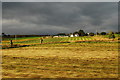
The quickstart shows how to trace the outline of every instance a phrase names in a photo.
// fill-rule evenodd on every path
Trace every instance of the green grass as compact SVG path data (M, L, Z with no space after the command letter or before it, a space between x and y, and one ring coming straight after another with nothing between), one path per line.
M33 39L42 38L40 37L22 37L20 38L15 38L17 39L13 38L7 38L1 39L4 41L12 40L16 40L29 39Z
M116 38L120 37L120 34L114 34ZM102 37L109 38L109 35L105 35Z
M55 43L58 42L56 43L63 42L67 42L65 43L70 42L74 42L85 41L94 40L94 37L89 36L86 36L82 37L65 37L51 38L45 38L43 39L43 43ZM39 44L41 42L40 39L42 37L25 37L21 38L17 38L15 39L19 41L15 42L12 43L16 44L23 44L21 45L27 44L31 45L35 44ZM9 45L10 45L10 42L9 40L14 40L14 38L10 39L12 38L7 38L9 39L3 40L2 44ZM99 35L101 36L97 36L99 37L108 38L108 35L103 36ZM116 34L114 35L117 37L120 35ZM9 42L3 42L5 41L9 41ZM89 43L91 42L86 42ZM97 43L99 43L98 41ZM27 39L27 40L26 41L26 39ZM20 40L21 40L21 41L20 42ZM94 43L94 42L93 41L93 43ZM100 41L100 43L101 43L101 42Z
M58 38L47 38L43 39L43 43L47 43L56 42L67 42L74 41L87 40L92 40L92 38L90 37L62 37ZM17 40L21 40L28 39L27 41L21 41L13 42L16 44L23 44L21 43L26 44L31 44L40 43L40 39L39 38L41 37L27 37L25 38L17 38ZM3 42L3 44L8 44L9 46L10 42ZM12 38L8 39L9 40ZM14 40L14 39L13 38L13 40ZM30 39L30 40L29 41L29 39ZM34 40L31 40L32 39Z

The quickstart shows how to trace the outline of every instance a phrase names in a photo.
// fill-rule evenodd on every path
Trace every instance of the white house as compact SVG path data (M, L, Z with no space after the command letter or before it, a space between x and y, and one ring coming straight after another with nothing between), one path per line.
M55 37L60 37L58 36L52 36Z
M76 34L73 36L78 37L79 37L79 34Z
M70 37L74 37L74 35L72 34L70 34Z

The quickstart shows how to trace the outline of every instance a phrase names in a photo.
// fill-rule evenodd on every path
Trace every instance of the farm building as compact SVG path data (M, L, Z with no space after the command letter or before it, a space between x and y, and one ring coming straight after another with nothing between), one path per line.
M74 34L75 37L79 37L79 34Z
M58 36L52 36L55 37L60 37Z
M74 37L74 35L72 34L70 34L70 37Z
M70 37L79 37L79 34L70 34Z

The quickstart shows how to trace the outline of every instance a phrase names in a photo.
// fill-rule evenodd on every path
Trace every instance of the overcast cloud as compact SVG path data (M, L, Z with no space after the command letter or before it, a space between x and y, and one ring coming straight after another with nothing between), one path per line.
M118 3L116 2L72 2L31 2L3 2L2 10L3 10L3 32L7 33L8 34L54 34L63 32L67 33L71 33L80 29L86 30L84 31L86 32L95 32L97 29L99 32L104 31L118 31Z

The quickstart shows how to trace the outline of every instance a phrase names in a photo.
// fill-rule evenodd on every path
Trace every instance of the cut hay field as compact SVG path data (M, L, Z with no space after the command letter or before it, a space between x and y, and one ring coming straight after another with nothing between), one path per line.
M72 42L81 42L86 41L84 42L91 41L96 41L94 42L98 41L96 42L102 41L106 42L113 41L113 39L109 39L108 37L104 36L85 36L83 37L60 37L56 38L48 37L42 37L44 38L41 37L30 37L16 38L11 38L13 39L9 38L7 40L7 38L2 40L2 44L0 44L4 47L2 48L8 48L6 47L11 45L10 44L11 40L10 42L11 39L14 45L32 45L41 44L41 38L43 39L43 43L42 41L43 44L50 43L59 43L63 42L61 43L65 42L63 43ZM118 41L118 36L116 36L116 39L115 37L114 41Z
M96 43L87 43L85 42L81 43L77 43L71 42L73 43L62 43L46 44L42 44L34 46L25 47L15 48L6 49L2 49L2 77L5 78L117 78L118 76L118 43L116 42L106 43L102 42Z

